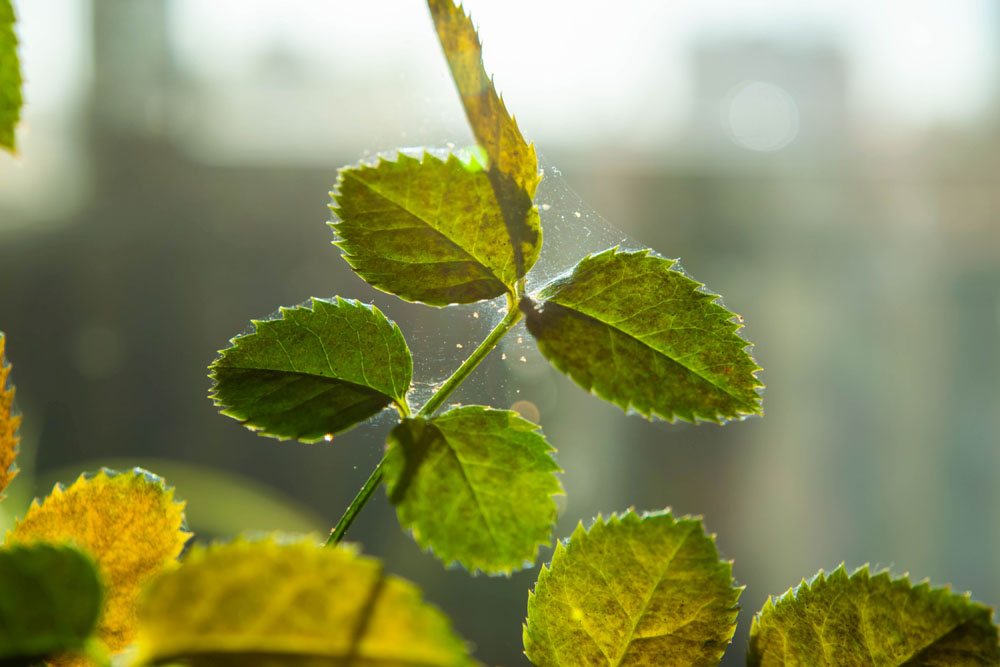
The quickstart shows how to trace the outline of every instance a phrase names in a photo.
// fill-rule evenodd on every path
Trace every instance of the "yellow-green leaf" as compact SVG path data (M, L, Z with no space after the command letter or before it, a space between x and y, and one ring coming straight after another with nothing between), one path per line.
M408 300L438 306L454 303L470 303L514 292L516 283L536 262L540 249L540 225L537 210L531 208L522 222L527 232L512 235L488 177L474 158L467 164L451 154L445 162L425 152L421 160L400 153L396 160L380 159L377 165L341 168L333 197L336 204L330 207L339 219L331 224L341 239L335 242L358 275L377 288Z
M230 664L247 666L278 665L397 667L440 667L472 664L465 646L441 612L421 600L420 591L410 582L385 574L379 561L358 555L348 547L323 548L307 542L279 544L274 541L240 542L193 549L180 568L159 576L147 590L139 609L139 665L179 661L191 666Z
M471 18L451 0L427 0L434 21L438 36L463 103L473 134L488 156L490 170L496 170L508 177L516 187L525 192L529 200L534 196L540 178L534 146L526 143L514 119L508 112L491 79L486 72L482 58L482 46Z
M23 101L21 89L22 82L17 47L17 39L14 29L16 18L11 0L0 0L0 146L13 153L16 149L15 128L19 119Z
M738 598L743 588L733 586L730 562L720 560L712 537L704 534L700 519L674 519L669 512L639 516L630 510L623 517L613 516L606 522L599 516L589 532L579 525L566 545L558 543L551 564L543 568L528 601L528 614L523 636L526 655L533 664L545 667L560 665L617 666L621 665L680 666L717 665L734 634Z
M885 571L872 575L866 565L849 576L842 565L827 577L822 571L810 582L803 582L776 599L770 597L753 621L748 657L749 665L819 667L847 665L854 667L885 667L901 665L979 666L1000 664L1000 649L997 627L992 623L993 609L971 601L968 595L958 595L945 588L932 589L926 581L913 587L907 577L893 578Z
M102 587L95 564L89 556L70 546L39 543L31 546L15 546L0 550L0 663L5 665L34 663L50 656L67 652L81 652L94 630L101 609Z
M34 501L25 516L7 534L4 546L40 542L70 543L94 558L107 586L106 599L97 635L112 652L122 651L132 640L135 628L135 606L138 593L147 580L177 558L190 536L183 528L183 503L174 501L173 490L164 486L163 479L137 468L124 474L103 470L88 479L82 475L67 489L57 485L43 502Z
M533 563L539 545L549 545L557 511L552 495L563 492L555 473L560 471L550 453L553 449L537 430L539 426L519 417L517 413L478 406L457 407L429 420L419 417L405 420L391 432L384 461L384 480L402 526L411 530L420 547L432 549L447 565L457 560L472 571L480 569L490 573L507 573Z
M737 316L717 303L718 296L699 290L703 286L676 270L674 261L650 255L648 250L625 252L613 248L581 260L570 275L557 279L540 291L538 303L522 299L527 325L543 353L557 369L569 375L580 386L625 409L650 417L654 415L667 419L723 421L761 412L760 383L755 374L760 368L746 350L750 344L736 333L743 325L733 321Z
M281 318L254 322L255 332L232 339L232 343L210 367L213 381L212 397L224 414L237 419L250 429L281 439L295 438L305 442L314 442L349 429L394 403L402 413L409 413L405 397L411 383L412 359L400 329L375 307L339 298L333 301L312 298L311 305L280 309Z
M14 405L15 387L7 385L9 381L10 365L5 358L5 335L0 331L0 498L4 497L2 493L17 473L17 468L14 462L17 454L19 441L18 430L22 417L14 412Z

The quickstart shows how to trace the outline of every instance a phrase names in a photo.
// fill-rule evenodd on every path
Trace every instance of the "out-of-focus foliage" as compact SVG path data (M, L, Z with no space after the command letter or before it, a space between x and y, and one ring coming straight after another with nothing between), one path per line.
M20 70L20 64L17 52L17 38L14 31L16 19L11 0L0 0L0 146L14 154L16 150L15 128L19 119L23 101L21 89L22 80Z
M38 542L70 543L95 559L107 590L97 634L111 652L118 652L132 642L135 629L135 603L140 590L150 577L159 572L178 557L190 536L183 528L183 503L174 501L173 490L165 486L161 479L139 468L123 473L103 470L88 479L83 474L67 489L57 485L41 503L34 501L26 514L6 536L5 545L30 544Z
M82 651L95 628L101 609L102 589L97 570L90 557L71 546L40 543L28 546L20 545L0 549L0 660L3 664L32 663L57 654Z
M15 387L8 385L9 381L10 365L5 358L5 346L6 336L0 331L0 498L4 497L2 493L17 473L17 468L14 462L17 454L19 441L18 430L21 420L21 416L14 413Z
M401 526L411 529L419 545L430 549L447 564L457 560L472 571L479 569L491 573L508 573L534 561L539 545L549 544L557 509L551 495L562 492L555 474L560 469L550 454L552 448L537 430L539 426L519 417L517 413L478 406L463 406L448 411L432 419L412 418L398 425L390 435L383 469L390 500L396 505Z
M407 581L384 574L379 561L357 555L350 547L323 548L307 542L280 543L270 539L258 542L237 541L232 544L193 549L180 568L159 576L150 586L139 609L139 665L177 661L193 666L227 664L251 665L369 665L373 667L459 666L473 664L461 639L453 633L446 618L437 609L422 601L419 590Z

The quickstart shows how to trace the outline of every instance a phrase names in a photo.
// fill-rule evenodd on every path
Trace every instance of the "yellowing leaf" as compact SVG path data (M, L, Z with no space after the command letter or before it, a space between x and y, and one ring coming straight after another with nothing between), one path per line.
M190 535L183 530L183 503L173 501L173 490L165 487L161 479L137 467L126 474L103 470L89 479L82 475L68 489L57 486L43 502L34 501L26 514L7 535L5 545L40 542L68 542L94 557L108 589L102 617L98 627L98 636L113 653L122 650L132 641L135 628L135 604L138 593L149 578L177 558Z
M482 46L470 17L451 0L427 0L439 38L476 140L484 149L490 161L489 168L505 174L532 199L540 179L534 147L526 143L514 119L508 112L485 69L482 59Z
M630 511L620 518L613 515L606 523L600 516L588 532L580 524L567 544L558 543L550 566L543 567L533 592L529 595L527 620L523 634L525 653L533 664L541 666L700 665L717 665L734 633L738 598L743 588L733 586L730 562L720 561L713 538L704 534L700 520L688 518L676 520L668 512L638 516Z
M17 468L14 462L18 449L19 438L17 433L22 417L14 414L13 404L15 392L13 385L8 388L8 377L10 369L10 364L6 362L4 351L6 338L4 334L0 331L0 499L4 490L17 473Z
M419 590L408 581L384 574L379 561L359 556L349 547L323 548L307 542L279 544L274 541L243 542L193 549L181 567L155 578L143 597L139 611L139 665L177 661L193 667L226 664L255 666L280 665L395 667L424 667L470 665L465 644L453 633L444 614L421 600Z
M925 582L913 587L906 577L894 579L885 571L871 575L867 567L862 567L849 576L842 565L827 577L822 571L809 583L804 582L777 599L770 598L755 617L751 628L748 665L774 665L883 667L905 665L971 666L1000 664L1000 648L997 628L992 622L993 610L947 589L933 589Z

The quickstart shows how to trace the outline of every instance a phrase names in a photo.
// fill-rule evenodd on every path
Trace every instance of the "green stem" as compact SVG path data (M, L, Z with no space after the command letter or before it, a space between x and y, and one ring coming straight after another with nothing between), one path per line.
M358 514L381 483L383 474L384 457L380 461L332 531L324 546L334 546L340 542Z
M447 398L485 358L508 332L515 326L522 316L515 299L508 295L508 309L504 318L462 364L441 386L420 410L417 415L421 417L429 417L438 409ZM381 483L385 458L383 457L331 532L325 546L334 546L339 543L361 510Z
M418 416L427 417L432 416L447 398L495 347L498 343L517 323L521 319L522 315L515 302L508 296L508 311L504 318L462 364L441 386L418 412Z

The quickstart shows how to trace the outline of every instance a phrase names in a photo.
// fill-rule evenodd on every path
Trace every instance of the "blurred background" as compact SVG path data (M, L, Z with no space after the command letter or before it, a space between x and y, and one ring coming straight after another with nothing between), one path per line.
M746 319L744 332L764 370L766 418L719 426L646 422L588 395L542 361L521 328L453 399L515 408L541 423L565 470L557 536L567 537L577 522L631 507L702 515L745 590L736 637L723 664L741 664L753 610L819 569L870 563L1000 602L1000 8L989 0L865 2L861 0L686 1L616 3L467 0L484 39L486 63L525 134L541 151L545 176L539 195L547 246L534 286L567 268L583 254L624 240L674 257ZM26 86L19 158L0 155L0 320L24 418L21 473L2 508L6 524L53 484L102 465L142 465L164 476L189 503L189 526L206 540L250 530L328 531L379 459L390 416L312 447L258 437L212 408L205 368L229 339L280 307L334 294L374 303L399 323L416 356L416 400L452 371L498 318L496 304L439 310L404 303L358 280L330 243L328 195L340 166L401 146L467 146L472 140L426 10L420 1L16 0ZM349 534L394 572L418 582L489 664L523 664L520 626L537 567L500 579L445 569L399 529L392 508L379 492Z

